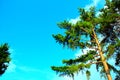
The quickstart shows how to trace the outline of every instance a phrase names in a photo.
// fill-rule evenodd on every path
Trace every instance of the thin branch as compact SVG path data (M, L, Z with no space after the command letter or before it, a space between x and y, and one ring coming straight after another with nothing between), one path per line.
M93 56L96 57L100 56L101 55L97 54L95 55Z
M81 29L92 36L93 36L95 35L91 34L85 29L81 27L79 28Z
M102 63L102 61L99 61L95 62L91 62L88 64L97 64Z

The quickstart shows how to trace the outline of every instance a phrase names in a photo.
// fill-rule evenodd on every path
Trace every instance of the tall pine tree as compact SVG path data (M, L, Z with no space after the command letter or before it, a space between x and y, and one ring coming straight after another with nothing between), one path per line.
M105 7L100 10L101 13L97 16L96 17L96 12L94 7L91 7L88 11L84 9L79 8L80 14L80 20L75 24L72 23L66 20L62 22L58 23L58 25L61 29L65 29L65 34L63 35L61 34L53 35L54 39L59 43L64 45L62 46L66 46L72 49L77 49L75 48L84 49L88 48L93 50L87 50L87 54L82 55L77 58L68 60L63 60L63 64L65 64L64 66L56 67L57 66L52 66L51 69L57 72L61 74L59 75L67 75L73 77L74 77L74 73L78 73L80 71L85 71L88 80L90 79L90 75L91 73L89 70L91 65L95 64L96 66L96 70L102 74L100 75L104 75L106 76L108 80L112 80L112 76L111 76L110 72L113 71L118 75L119 75L119 70L118 70L111 64L108 63L108 61L112 58L114 58L116 61L116 65L118 65L120 61L120 21L120 0L116 0L110 1L111 0L106 0L106 2ZM117 57L114 57L115 56Z

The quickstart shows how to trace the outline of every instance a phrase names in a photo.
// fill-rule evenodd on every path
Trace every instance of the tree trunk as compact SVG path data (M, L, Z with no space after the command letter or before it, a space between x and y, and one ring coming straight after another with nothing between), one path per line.
M110 71L104 56L99 42L96 34L93 28L93 35L98 48L99 54L104 67L105 72L108 79L108 80L112 80L112 78L110 74Z

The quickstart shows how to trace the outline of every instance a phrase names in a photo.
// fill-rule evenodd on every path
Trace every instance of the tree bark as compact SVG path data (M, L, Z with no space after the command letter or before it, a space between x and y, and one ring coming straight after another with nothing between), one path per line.
M99 42L96 34L93 28L93 35L98 48L99 54L104 67L105 72L108 79L108 80L112 80L112 78L110 74L110 71L104 56L103 53L102 48L101 50L101 46Z

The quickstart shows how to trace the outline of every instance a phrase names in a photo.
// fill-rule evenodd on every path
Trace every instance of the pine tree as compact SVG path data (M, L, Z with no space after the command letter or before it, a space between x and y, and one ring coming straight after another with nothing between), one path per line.
M7 43L6 43L0 46L0 75L2 75L6 70L11 59L10 58L9 48Z
M90 79L90 75L91 73L89 70L91 65L95 64L96 66L96 70L101 73L101 75L105 76L108 80L112 80L112 75L111 77L110 71L114 71L117 75L119 74L119 70L118 70L111 64L108 63L108 62L111 58L117 59L116 60L116 64L118 63L119 65L120 57L116 55L120 55L120 31L117 29L120 29L119 21L120 21L120 0L116 0L110 1L111 0L106 0L106 2L105 7L100 10L101 14L98 16L96 16L96 14L95 7L91 7L88 11L84 9L79 8L80 14L80 20L75 24L72 23L66 20L62 22L58 23L58 25L60 28L65 30L65 34L64 35L62 34L53 35L54 39L59 43L70 48L71 49L78 49L76 48L83 49L81 50L88 48L93 50L87 50L87 54L82 55L77 58L68 60L63 60L63 64L65 64L64 66L56 67L57 66L52 66L51 69L57 72L61 74L59 75L67 75L71 77L74 77L74 74L79 72L80 71L85 71L88 80ZM114 58L114 54L116 57Z

